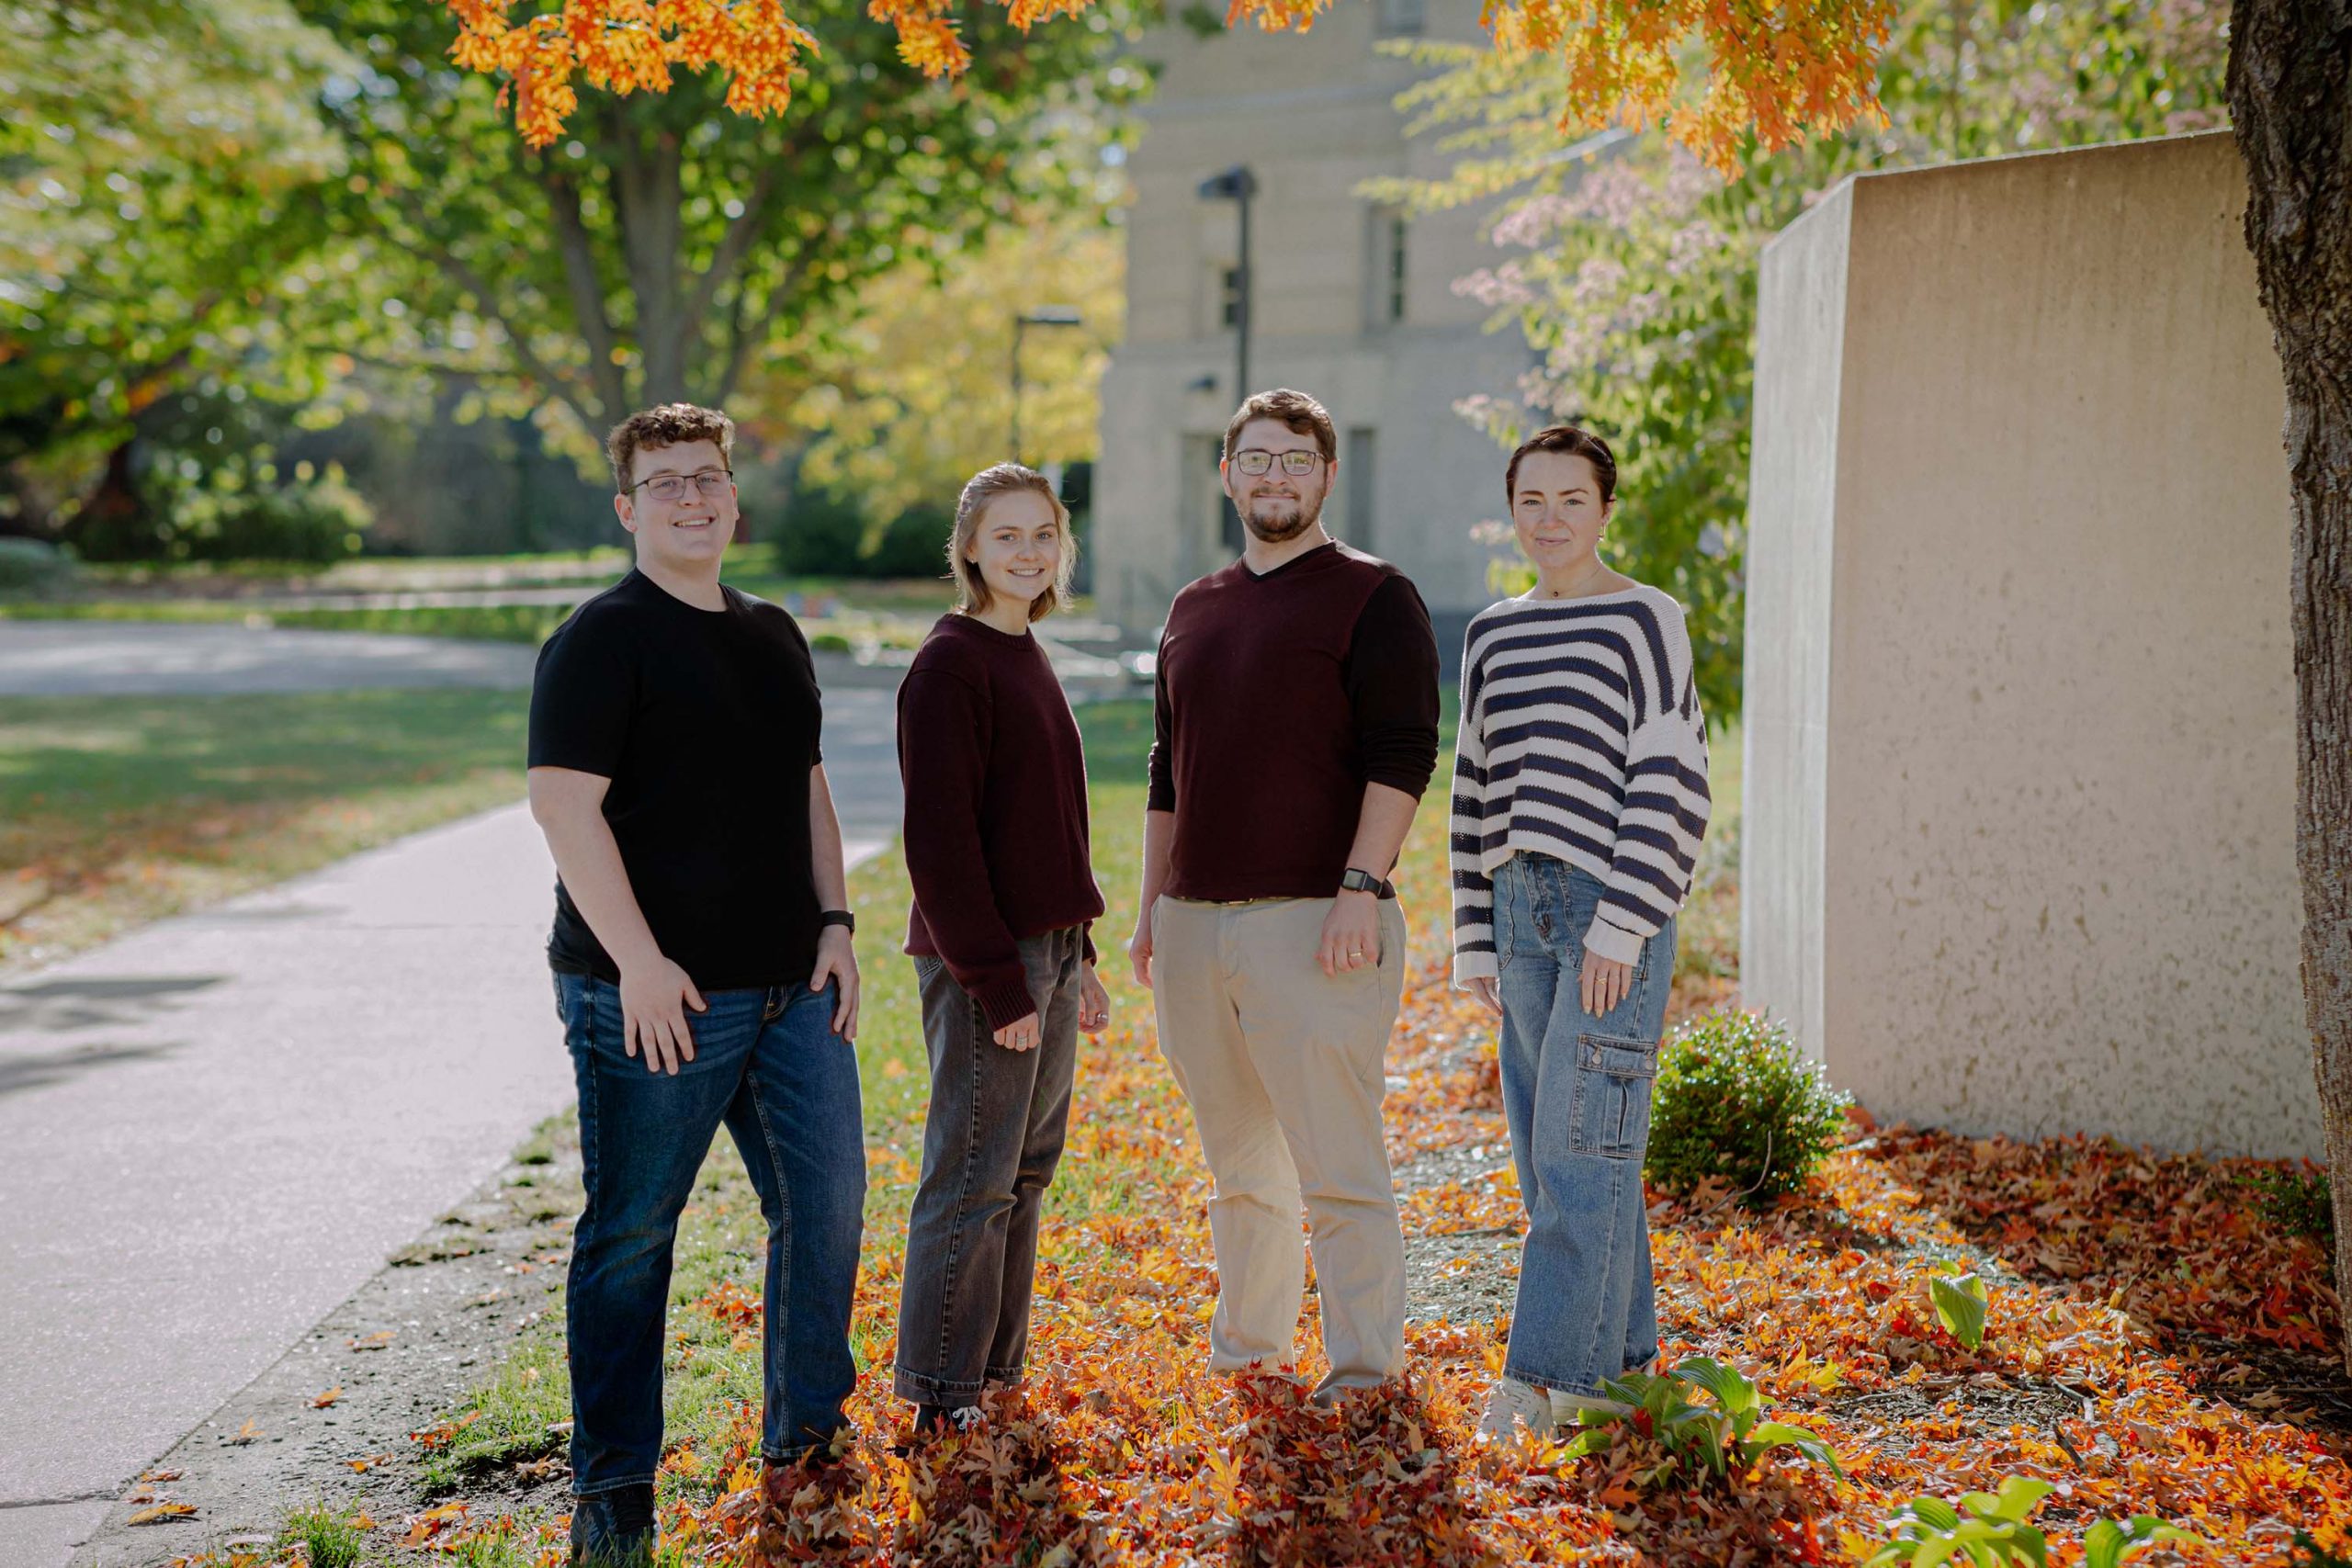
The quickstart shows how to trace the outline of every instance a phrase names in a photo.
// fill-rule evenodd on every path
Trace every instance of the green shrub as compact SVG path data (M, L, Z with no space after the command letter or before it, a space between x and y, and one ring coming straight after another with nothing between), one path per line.
M0 538L0 597L38 597L52 593L71 585L81 571L77 562L52 545L37 539Z
M1801 1187L1807 1176L1841 1144L1851 1097L1829 1086L1817 1065L1805 1059L1786 1030L1758 1014L1725 1010L1690 1021L1668 1039L1660 1052L1645 1167L1651 1183L1668 1192L1686 1193L1712 1177L1759 1207Z
M2324 1248L2333 1245L2334 1226L2331 1190L2327 1173L2306 1163L2300 1168L2290 1166L2268 1167L2249 1172L2244 1180L2255 1191L2256 1212L2265 1222L2288 1233L2319 1241Z
M329 563L357 555L373 513L366 501L345 482L340 469L331 467L325 473L271 488L199 488L187 492L172 510L172 552L177 558L198 560L268 560Z
M917 503L876 529L855 498L831 491L806 487L795 494L786 510L772 550L775 570L789 575L873 578L940 577L946 573L945 549L953 522L952 508L928 502Z

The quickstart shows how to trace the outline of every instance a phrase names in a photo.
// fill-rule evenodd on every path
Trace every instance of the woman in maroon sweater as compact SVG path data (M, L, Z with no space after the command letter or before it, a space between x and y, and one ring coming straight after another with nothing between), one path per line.
M918 1433L949 1420L962 1427L978 1421L982 1390L1020 1382L1025 1352L1040 1206L1063 1146L1079 1031L1100 1032L1109 1016L1088 929L1105 906L1091 872L1086 776L1077 725L1046 654L1028 629L1066 594L1075 551L1067 512L1042 474L1006 463L980 472L962 491L949 548L958 603L927 637L898 694L898 736L905 799L904 852L914 892L907 947L916 964L933 1080L921 1180L910 1216L896 1359L895 1392L916 1404Z

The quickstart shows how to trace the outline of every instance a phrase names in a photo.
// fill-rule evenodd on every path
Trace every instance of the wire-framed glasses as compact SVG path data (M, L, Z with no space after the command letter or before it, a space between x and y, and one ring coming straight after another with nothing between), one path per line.
M639 482L630 489L643 488L655 500L665 502L675 502L684 499L690 482L705 498L716 498L725 494L731 484L731 470L721 467L699 471L692 475L662 474Z
M1293 477L1303 477L1310 473L1323 459L1320 452L1309 450L1291 450L1277 454L1261 449L1250 448L1236 452L1230 461L1243 474L1255 477L1267 473L1278 456L1284 474Z

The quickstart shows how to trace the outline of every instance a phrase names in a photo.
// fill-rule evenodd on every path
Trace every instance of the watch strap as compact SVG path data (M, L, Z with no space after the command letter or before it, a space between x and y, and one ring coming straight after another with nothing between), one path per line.
M854 932L856 923L854 914L851 911L843 909L828 909L820 912L820 930L836 925Z

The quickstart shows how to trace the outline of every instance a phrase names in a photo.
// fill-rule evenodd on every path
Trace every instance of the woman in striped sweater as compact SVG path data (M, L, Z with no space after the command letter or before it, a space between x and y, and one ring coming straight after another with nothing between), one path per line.
M1505 1368L1478 1430L1506 1437L1516 1425L1550 1437L1606 1379L1646 1367L1658 1351L1642 1171L1656 1061L1675 956L1675 916L1686 896L1710 810L1706 739L1682 609L1671 597L1605 567L1596 549L1614 509L1615 461L1605 441L1565 425L1533 435L1511 456L1505 479L1518 541L1539 574L1533 590L1484 610L1467 628L1452 819L1456 980L1498 1015L1501 1084L1517 1172L1529 1219Z

